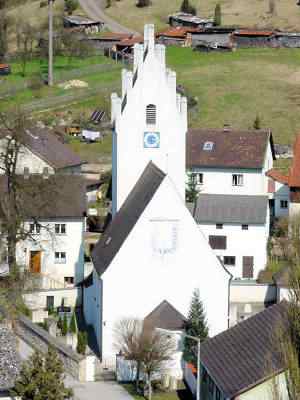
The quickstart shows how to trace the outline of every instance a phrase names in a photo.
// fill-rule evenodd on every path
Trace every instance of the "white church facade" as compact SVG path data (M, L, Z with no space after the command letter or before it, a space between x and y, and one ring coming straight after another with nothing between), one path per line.
M162 303L167 302L181 314L186 317L194 288L198 288L206 313L211 337L228 328L229 287L232 276L214 253L185 204L185 167L187 120L187 100L176 93L176 73L165 68L165 46L154 44L154 25L146 25L144 45L135 45L133 73L126 71L122 72L122 99L112 94L112 121L114 125L113 144L113 219L93 251L94 272L84 281L84 312L87 323L93 325L104 364L113 364L115 360L114 333L115 324L122 318L135 317L143 319Z

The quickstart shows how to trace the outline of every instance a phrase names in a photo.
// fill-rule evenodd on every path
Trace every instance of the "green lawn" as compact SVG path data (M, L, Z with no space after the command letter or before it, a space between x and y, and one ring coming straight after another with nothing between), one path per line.
M156 393L156 391L153 395L153 400L192 400L193 398L190 392L185 388L183 384L182 384L180 388L177 391L173 392L162 392ZM126 384L122 385L135 400L145 400L144 396L138 395L136 393L133 384Z
M70 141L70 145L73 150L78 153L83 161L92 162L100 162L104 163L106 162L110 162L111 156L112 137L109 133L109 135L105 136L101 142L93 143L82 143L79 139L75 138Z
M236 128L247 128L252 127L256 114L259 114L264 128L270 127L274 134L275 142L282 143L292 143L300 124L299 116L300 104L300 51L296 49L241 49L232 53L205 53L195 52L188 48L169 47L167 53L167 64L177 72L177 81L185 86L189 94L198 98L198 109L190 115L189 127L223 127L224 123Z

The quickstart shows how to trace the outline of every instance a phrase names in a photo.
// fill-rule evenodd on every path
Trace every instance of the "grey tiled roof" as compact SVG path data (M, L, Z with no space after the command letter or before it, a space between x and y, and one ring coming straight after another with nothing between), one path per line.
M284 301L280 303L272 306L212 338L205 341L201 346L201 362L204 366L215 383L223 394L225 398L231 399L262 382L275 374L284 370L285 366L281 356L276 347L276 343L274 334L280 325L287 326L288 303Z
M268 205L268 197L266 196L229 195L204 194L200 192L194 208L189 203L188 206L189 210L191 211L197 223L228 223L251 224L264 224L266 220Z
M93 250L92 257L96 271L97 271L100 277L109 266L111 262L122 246L124 242L137 222L165 177L166 176L154 163L150 162L147 166L121 207L108 226L103 235Z
M166 300L162 301L152 312L145 317L144 322L144 327L155 328L160 328L170 330L182 330L186 321L186 318Z

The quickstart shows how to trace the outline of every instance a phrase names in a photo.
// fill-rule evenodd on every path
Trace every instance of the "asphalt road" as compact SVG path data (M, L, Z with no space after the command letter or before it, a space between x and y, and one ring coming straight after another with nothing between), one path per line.
M121 33L131 33L139 36L139 33L121 25L108 16L104 12L105 4L105 0L79 0L80 5L85 12L89 18L103 21L111 31Z

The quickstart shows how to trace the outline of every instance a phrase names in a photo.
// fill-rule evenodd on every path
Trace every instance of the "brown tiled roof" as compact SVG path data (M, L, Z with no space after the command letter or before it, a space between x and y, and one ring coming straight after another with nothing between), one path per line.
M279 325L286 326L287 322L287 311L288 303L285 301L270 307L212 338L205 341L201 346L201 361L211 377L217 386L223 394L225 398L232 399L236 396L246 391L285 369L283 361L276 349L276 344L273 335Z
M103 35L102 33L100 37L99 35L99 39L114 40L119 40L128 39L133 37L133 35L129 33L125 33L107 32L103 32Z
M18 191L19 195L19 205L23 217L28 219L35 218L43 219L54 218L62 218L83 217L86 212L86 192L85 181L81 176L75 175L53 174L46 179L39 175L31 175L26 179L21 175L17 177L17 183L22 189ZM7 183L7 179L5 175L0 175L0 207L6 204Z
M297 135L294 147L294 153L292 165L290 169L289 176L289 186L292 187L300 187L300 134Z
M100 277L104 273L120 249L137 222L166 176L153 162L149 162L142 174L119 210L113 218L93 250L92 255L93 262L96 270Z
M197 33L202 31L202 30L198 28L187 27L183 27L177 26L179 27L171 27L168 29L164 31L157 33L157 37L165 36L170 37L178 38L182 38L184 39L186 37L187 33Z
M183 330L186 319L176 308L171 305L168 301L165 300L159 304L152 312L145 317L144 322L144 326L147 328L160 328L168 330Z
M234 32L234 35L243 36L270 36L274 34L274 31L270 31L256 30L249 30L243 29L245 30L238 30Z
M190 129L187 135L187 167L210 167L233 168L240 168L261 169L263 166L268 144L271 143L271 147L274 160L275 156L273 145L272 133L268 130L250 130L218 129ZM204 150L203 147L206 142L213 142L213 149L210 151Z
M61 142L57 137L54 132L46 128L41 128L33 127L26 130L26 134L22 135L22 140L25 146L36 155L43 160L48 164L55 169L63 169L63 168L81 165L83 163L80 158L77 154L73 152L69 145ZM8 132L2 131L0 133L1 137L7 136Z
M277 170L276 170L273 168L266 172L266 176L270 177L271 178L275 181L279 182L283 184L288 184L288 176L283 175L282 173Z
M135 36L131 38L126 38L121 40L121 41L116 44L119 46L132 46L137 43L143 43L143 39L144 40L142 36Z

